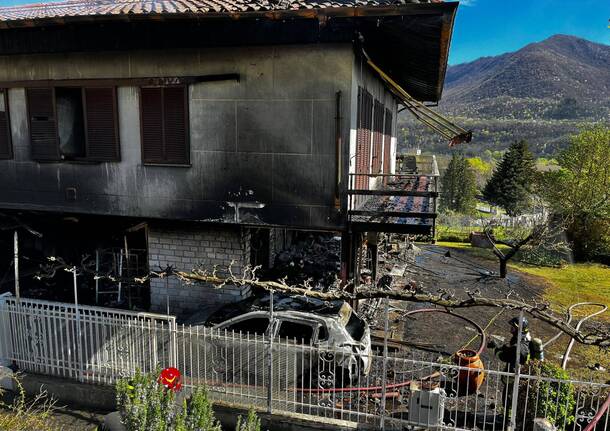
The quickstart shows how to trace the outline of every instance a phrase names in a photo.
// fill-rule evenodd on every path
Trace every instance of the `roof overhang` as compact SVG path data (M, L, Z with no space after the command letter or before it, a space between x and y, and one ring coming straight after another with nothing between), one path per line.
M47 18L0 21L0 55L85 51L145 49L199 48L203 47L303 43L352 43L362 34L364 47L374 61L416 99L436 103L441 97L446 70L451 36L458 2L351 7L335 7L306 9L215 13L129 14L51 17Z

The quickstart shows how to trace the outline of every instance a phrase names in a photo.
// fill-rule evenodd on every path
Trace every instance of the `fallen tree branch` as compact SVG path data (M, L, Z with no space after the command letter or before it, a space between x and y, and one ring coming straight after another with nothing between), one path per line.
M140 277L132 278L119 277L113 274L102 274L93 272L83 258L80 269L97 279L105 279L115 282L143 283L155 278L176 277L188 284L197 282L211 284L219 288L229 285L251 286L263 290L313 298L329 301L340 300L348 301L387 298L391 300L431 304L448 309L480 307L494 307L515 310L522 310L563 332L581 344L597 346L603 348L610 348L610 329L607 324L603 329L594 328L594 332L584 333L571 326L565 318L556 317L550 310L548 304L536 302L530 303L518 298L511 298L511 291L503 298L491 298L482 296L480 291L466 291L467 297L458 298L454 291L440 290L434 293L427 291L415 283L411 283L389 290L369 286L353 288L353 284L341 285L339 280L326 291L315 290L307 281L301 285L288 285L285 280L273 281L260 280L256 275L257 267L245 267L241 274L234 274L231 265L220 273L217 267L210 271L203 269L194 269L190 271L179 271L170 266ZM50 264L44 268L46 273L38 274L38 278L52 278L58 269L77 268L56 257L49 257Z
M432 304L449 309L466 308L487 306L518 310L522 310L562 331L582 344L593 345L605 348L610 347L610 334L602 333L583 333L566 323L566 321L550 313L547 304L531 304L518 299L502 298L489 298L473 294L461 299L447 293L435 294L408 286L404 289L386 290L374 288L357 288L353 293L345 289L337 289L327 292L323 292L302 287L288 285L280 281L262 281L255 278L249 279L234 277L228 279L214 274L196 270L192 272L176 271L165 275L174 275L186 282L202 282L217 285L235 284L242 285L248 285L265 290L315 298L323 300L343 300L347 301L364 299L385 298L392 300Z

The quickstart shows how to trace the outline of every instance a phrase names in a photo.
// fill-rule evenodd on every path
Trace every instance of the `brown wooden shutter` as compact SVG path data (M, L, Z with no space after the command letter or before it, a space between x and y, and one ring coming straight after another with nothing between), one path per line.
M84 88L84 94L87 146L86 156L88 160L97 161L119 161L120 155L117 122L116 94L114 88Z
M169 87L164 89L163 97L164 119L164 133L165 155L165 162L172 164L188 164L190 159L189 154L187 122L186 100L186 87Z
M12 154L11 137L9 119L8 98L6 92L6 90L0 89L0 159L8 159L12 158Z
M384 173L390 173L391 151L392 125L392 114L390 110L386 108L385 114L384 137L384 144L383 169Z
M60 160L57 138L54 103L54 94L52 88L29 88L27 91L27 97L30 132L32 158L35 160Z
M376 174L381 172L381 163L383 139L383 124L384 108L382 103L376 100L374 104L374 112L373 135L373 150L372 169L372 173Z
M163 105L162 88L141 88L141 113L142 145L143 161L146 163L164 163L163 128Z
M371 136L372 126L373 104L373 97L366 89L363 94L363 122L364 136L363 173L369 174L371 167ZM364 185L363 189L369 189L369 177L363 177Z
M357 132L356 155L356 160L355 173L360 174L366 173L366 168L365 170L366 162L365 153L366 149L365 140L364 117L364 90L359 86L358 93L357 120ZM357 175L355 178L355 189L363 189L368 180L369 179L361 175Z

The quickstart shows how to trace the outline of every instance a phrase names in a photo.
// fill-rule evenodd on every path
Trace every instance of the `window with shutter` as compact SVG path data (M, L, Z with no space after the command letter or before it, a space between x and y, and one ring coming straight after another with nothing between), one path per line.
M50 88L29 88L27 91L27 101L29 116L29 121L31 144L31 152L33 160L39 160L43 161L52 160L59 160L60 156L57 135L54 100L54 89Z
M8 159L12 158L11 133L9 120L8 99L7 95L6 90L0 89L0 159Z
M118 161L120 157L118 130L116 94L114 88L93 87L95 88L84 88L85 119L86 129L86 156L88 160L95 161Z
M384 107L382 103L376 100L374 104L373 138L372 173L376 174L381 172L382 163L383 129Z
M385 113L384 136L384 144L383 167L383 173L390 173L391 151L392 125L392 114L390 110L386 108Z
M55 88L27 88L27 102L29 119L32 159L40 161L70 160L95 162L116 161L120 159L116 94L116 89L112 87L59 87Z
M371 161L371 135L373 108L373 100L372 95L362 88L359 88L358 99L358 112L357 116L358 120L356 157L356 174L369 174ZM368 189L369 179L366 175L357 175L355 185L357 189Z
M151 88L145 87L141 89L141 106L142 150L144 163L157 164L189 165L190 161L190 153L188 135L187 95L185 86L177 86L175 87L157 87Z

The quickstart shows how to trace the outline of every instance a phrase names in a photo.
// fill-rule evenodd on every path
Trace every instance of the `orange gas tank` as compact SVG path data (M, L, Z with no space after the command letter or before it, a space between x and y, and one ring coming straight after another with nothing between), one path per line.
M479 389L483 382L485 377L484 369L484 365L476 351L465 349L457 351L453 357L454 363L462 367L466 367L473 370L459 370L457 375L458 393L459 396L470 395L475 393Z

